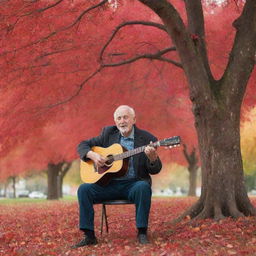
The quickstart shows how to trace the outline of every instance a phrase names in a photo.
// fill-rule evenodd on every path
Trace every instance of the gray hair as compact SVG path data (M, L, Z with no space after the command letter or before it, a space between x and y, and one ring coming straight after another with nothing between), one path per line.
M133 117L135 117L135 112L133 108L127 105L121 105L115 110L114 115L114 119L115 121L118 110L120 110L122 108L126 108Z

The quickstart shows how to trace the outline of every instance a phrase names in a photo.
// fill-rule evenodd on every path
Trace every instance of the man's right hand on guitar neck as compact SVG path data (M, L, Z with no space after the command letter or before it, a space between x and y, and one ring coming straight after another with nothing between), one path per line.
M107 160L106 158L95 152L91 151L90 150L87 154L87 158L91 159L95 164L97 167L101 167L105 165L105 163Z

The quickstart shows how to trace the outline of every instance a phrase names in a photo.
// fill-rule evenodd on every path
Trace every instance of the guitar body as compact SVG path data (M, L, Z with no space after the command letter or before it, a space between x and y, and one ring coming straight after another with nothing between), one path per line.
M108 184L110 180L116 177L120 177L125 175L127 171L128 167L128 159L124 159L122 160L118 160L97 169L94 164L93 160L83 161L81 159L80 166L80 175L83 182L88 183L96 183L103 186ZM98 146L92 147L92 151L93 151L105 157L123 153L125 150L121 145L116 143L107 148L99 147Z
M119 144L116 143L106 148L101 147L97 146L91 148L91 150L103 156L107 159L105 164L103 167L97 168L92 160L84 161L81 160L80 167L80 173L82 181L86 183L96 183L103 186L108 184L111 179L124 176L128 169L129 157L143 152L146 146L142 146L128 151L123 147ZM175 147L180 145L180 136L176 136L169 138L149 144L149 145L154 147L163 146L171 148L171 147Z

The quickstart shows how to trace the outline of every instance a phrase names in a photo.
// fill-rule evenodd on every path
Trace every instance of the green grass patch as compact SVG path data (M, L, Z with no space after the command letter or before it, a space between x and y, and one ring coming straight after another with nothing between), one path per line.
M52 200L42 199L24 198L0 198L0 205L5 204L7 205L12 204L29 203L42 203L51 201ZM75 196L65 196L62 198L58 200L61 201L76 201L77 199L77 197Z

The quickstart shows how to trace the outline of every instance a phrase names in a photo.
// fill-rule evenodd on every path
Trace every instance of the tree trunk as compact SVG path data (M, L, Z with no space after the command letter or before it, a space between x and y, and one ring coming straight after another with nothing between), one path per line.
M56 164L49 164L48 167L47 175L48 179L48 188L47 199L51 200L56 199L62 198L63 196L62 188L64 176L65 176L70 167L71 163L69 163L61 162L61 163L54 165Z
M13 198L16 198L16 177L14 176L11 177L12 182L13 194Z
M201 153L202 169L202 191L199 201L185 214L198 218L214 218L218 220L224 218L225 216L238 217L242 216L255 215L255 209L252 205L247 195L244 181L242 161L240 146L240 127L239 123L240 117L240 113L230 107L226 110L220 107L217 111L212 110L208 115L202 114L200 109L195 115L197 132L199 140L199 148ZM210 109L206 107L204 108L209 110Z
M60 167L58 163L57 165L52 164L48 164L47 177L48 184L47 199L50 200L57 199L59 198L58 181L58 176Z
M205 40L204 16L201 0L184 0L188 22L187 26L174 6L168 0L139 0L153 10L162 20L176 48L189 84L190 98L192 102L196 128L199 142L202 170L202 191L198 202L182 215L179 219L189 214L192 218L211 218L220 219L226 216L236 217L252 215L256 215L255 209L250 202L246 192L243 171L240 143L240 116L241 106L249 78L255 65L256 42L256 0L246 0L242 12L233 25L236 29L233 46L229 54L228 63L220 80L214 79L210 68Z

